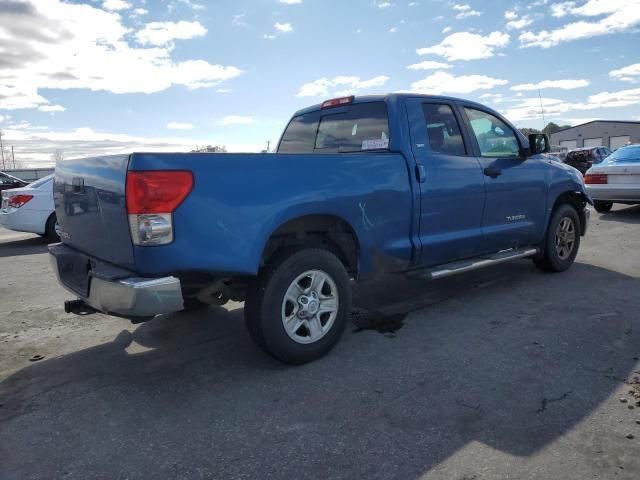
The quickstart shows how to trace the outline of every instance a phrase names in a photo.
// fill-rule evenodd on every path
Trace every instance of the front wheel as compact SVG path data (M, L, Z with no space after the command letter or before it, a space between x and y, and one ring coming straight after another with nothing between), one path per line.
M545 238L544 250L541 256L535 259L534 262L538 268L550 272L559 272L567 270L573 263L577 255L580 243L580 221L577 212L571 205L563 204L558 207L554 212L547 230Z
M303 364L321 357L334 347L341 337L347 324L351 308L351 292L348 274L339 259L329 251L318 249L291 250L279 255L271 265L262 270L250 290L245 305L245 323L255 343L269 354L286 363Z
M597 212L602 213L606 213L612 210L613 202L599 201L595 201L594 203L594 207Z
M45 234L48 239L53 242L60 242L60 230L59 226L55 212L49 216L46 225L45 230Z

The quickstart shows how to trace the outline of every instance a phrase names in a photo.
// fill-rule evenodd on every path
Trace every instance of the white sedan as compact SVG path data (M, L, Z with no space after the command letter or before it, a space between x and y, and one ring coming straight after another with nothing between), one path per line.
M640 204L640 145L628 145L617 150L600 163L596 164L587 171L584 178L587 191L593 199L595 208L598 212L607 212L611 210L613 203L632 204Z
M11 230L34 233L48 237L51 241L59 241L58 228L54 207L52 188L53 188L53 174L36 181L24 187L2 191L2 199L0 211L0 225Z

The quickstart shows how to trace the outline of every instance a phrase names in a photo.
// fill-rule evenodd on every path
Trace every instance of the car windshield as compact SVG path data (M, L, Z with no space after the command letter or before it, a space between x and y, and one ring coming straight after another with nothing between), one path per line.
M617 150L606 158L606 161L610 163L618 163L622 162L627 163L640 163L640 145L634 145L621 148Z

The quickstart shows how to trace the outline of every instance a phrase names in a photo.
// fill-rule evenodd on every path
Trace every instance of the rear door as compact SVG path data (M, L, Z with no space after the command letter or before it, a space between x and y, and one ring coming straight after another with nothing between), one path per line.
M521 155L522 146L514 128L495 114L476 105L470 106L462 104L461 108L467 128L473 138L474 148L483 173L486 186L486 197L482 223L483 237L482 252L487 253L520 246L530 245L539 241L543 233L546 215L547 184L546 175L548 166L543 154L527 158Z
M478 255L482 242L482 218L485 194L483 177L480 165L467 140L463 137L460 119L453 104L443 101L428 101L423 98L412 98L407 100L412 150L416 162L420 191L420 211L419 234L422 246L420 264L424 266L435 265Z

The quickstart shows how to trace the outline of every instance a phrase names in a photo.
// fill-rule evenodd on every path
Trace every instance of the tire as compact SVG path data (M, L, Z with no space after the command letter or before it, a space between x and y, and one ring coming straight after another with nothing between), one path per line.
M55 213L52 213L49 217L46 224L45 229L45 235L47 239L53 242L60 242L60 237L56 231L57 218Z
M320 358L332 349L340 339L348 322L351 309L351 290L349 277L343 264L333 253L323 249L310 248L286 251L276 256L273 262L262 270L249 289L245 305L245 323L252 339L260 348L282 362L292 364L304 364Z
M202 310L208 307L209 304L202 302L194 297L188 297L183 300L183 312L194 312Z
M595 201L594 203L594 207L597 212L602 213L606 213L612 210L613 202L599 201Z
M543 271L552 272L561 272L567 270L573 263L579 250L580 242L580 222L578 214L574 208L568 204L562 204L554 211L545 236L545 242L543 246L543 252L540 257L534 259L535 265Z

